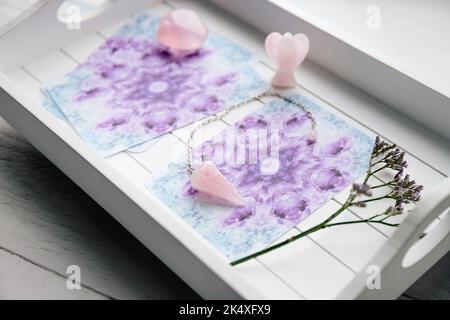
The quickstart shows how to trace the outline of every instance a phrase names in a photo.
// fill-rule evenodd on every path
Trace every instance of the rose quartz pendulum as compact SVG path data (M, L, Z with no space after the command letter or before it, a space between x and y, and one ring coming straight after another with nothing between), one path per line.
M278 67L276 74L272 79L272 85L278 87L283 87L290 88L295 87L296 83L294 74L294 70L303 62L309 50L309 40L307 36L303 34L299 34L293 35L289 33L282 35L277 32L273 32L266 37L265 44L266 51L268 55L276 60Z
M233 205L240 206L245 206L245 200L228 180L220 172L214 164L210 161L205 161L203 164L194 170L191 176L191 184L194 189L219 199L224 200Z
M170 12L163 17L160 23L157 31L157 35L159 42L168 48L170 52L176 55L182 55L194 52L202 47L208 36L208 31L206 26L195 11L187 9L181 8L180 9L176 9Z

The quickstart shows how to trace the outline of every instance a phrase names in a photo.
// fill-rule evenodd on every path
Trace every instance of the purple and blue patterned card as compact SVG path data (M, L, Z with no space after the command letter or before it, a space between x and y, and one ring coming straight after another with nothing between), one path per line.
M230 260L234 260L262 249L276 240L284 233L297 224L363 174L367 169L373 145L373 139L320 106L302 96L293 96L297 101L301 101L314 115L317 121L317 143L308 143L308 136L310 121L303 111L292 105L280 100L272 100L264 106L235 124L232 131L237 134L231 140L229 129L204 143L195 150L195 159L212 160L218 168L246 199L246 207L234 207L216 204L191 188L189 177L186 172L186 158L171 162L165 170L154 173L147 187L171 209L210 242Z
M222 110L225 106L258 93L267 88L267 84L253 68L254 59L248 50L221 36L211 33L205 45L196 53L180 58L174 58L157 43L155 33L160 19L143 14L136 17L109 39L97 50L62 80L46 89L55 104L75 130L91 147L102 155L107 156L140 144L169 131L183 126Z

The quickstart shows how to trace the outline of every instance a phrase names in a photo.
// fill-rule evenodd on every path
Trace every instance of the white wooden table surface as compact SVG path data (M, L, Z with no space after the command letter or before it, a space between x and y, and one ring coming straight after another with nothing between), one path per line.
M196 294L129 233L35 149L25 141L6 123L0 117L0 299L46 298L67 299L159 299L198 298ZM408 299L450 299L450 254L448 254L410 288L401 298ZM0 0L0 24L34 0L15 1L7 0ZM71 265L78 265L81 269L82 290L68 290L66 286L66 268Z

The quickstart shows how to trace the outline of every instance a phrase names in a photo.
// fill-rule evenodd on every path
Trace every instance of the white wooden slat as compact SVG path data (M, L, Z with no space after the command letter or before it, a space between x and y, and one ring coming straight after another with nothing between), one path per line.
M331 299L335 297L353 277L354 273L324 250L320 249L315 243L308 238L304 238L259 257L259 260L279 277L289 284L306 299ZM283 239L298 234L297 230L293 229L284 235Z
M43 103L45 98L41 90L47 84L60 78L65 74L76 68L76 63L59 50L57 50L46 56L37 59L28 63L22 67L12 71L8 75L12 79L18 82L27 94L31 96L39 103ZM70 132L75 133L67 122L61 119L54 118L66 127L70 128ZM15 74L17 75L17 77L11 76Z
M322 265L330 265L330 271L337 277L343 277L343 282L329 282L329 286L335 286L336 283L340 286L347 281L350 273L355 273L351 268L330 252L324 248L310 236L299 239L292 243L269 253L258 257L252 261L258 261L286 283L305 299L331 299L329 294L333 295L333 289L329 290L331 292L322 294L310 287L313 280L305 282L301 279L304 276L309 278L318 279L325 276L324 282L318 281L319 290L328 280L328 273L323 273L323 269L316 269L317 273L313 273L306 275L307 270L311 270L315 269L313 264L318 263ZM293 255L289 261L288 254L282 256L285 260L283 268L280 268L278 261L274 263L275 259L270 258L271 255L278 255L278 250L288 250L288 252L296 252L295 248L286 248L296 243L297 248L306 248L303 252L299 252L297 256ZM294 260L299 258L304 259L312 258L311 264L307 264L300 269L302 276L298 277L294 275L297 264L292 264ZM297 226L288 231L275 241L271 245L277 244L295 235L298 235L301 230ZM326 204L315 212L308 219L312 217L319 211L326 210ZM337 269L332 270L335 265L340 265ZM321 216L325 216L324 212L322 212Z
M40 84L37 80L33 78L22 69L18 68L7 73L7 75L11 80L17 84L20 84L20 86L23 90L25 94L29 96L38 101L43 98L40 88Z
M232 125L237 122L241 120L246 116L256 111L261 108L264 104L260 102L252 102L241 108L236 109L221 119L229 125Z
M209 138L213 137L228 127L226 124L220 121L216 121L202 128L196 130L193 141L193 146L197 146L201 144L201 143ZM186 144L193 129L194 129L203 121L213 117L207 117L207 118L200 120L186 126L177 129L172 131L173 135L174 135Z
M112 25L99 31L98 34L105 37L109 37L115 34L117 31L118 30L129 21L129 18L125 18Z
M80 40L73 44L62 49L63 52L70 53L69 55L79 62L83 61L104 43L104 39L96 33Z
M17 68L7 73L7 76L13 81L20 86L24 93L39 103L43 103L45 98L41 90L42 85L39 79L34 76L28 71L24 68ZM61 124L71 129L67 122L61 119L55 117L55 120ZM43 107L42 112L46 112Z
M109 164L115 168L119 172L125 176L136 184L140 186L144 186L145 182L150 178L150 172L129 155L125 152L122 152L107 158Z
M266 268L257 260L250 260L235 267L237 273L243 277L243 279L263 293L265 298L276 300L288 300L303 299L303 297L292 289L272 272Z
M44 84L58 80L67 73L73 70L77 65L74 61L70 59L59 50L53 52L48 55L28 63L24 65L24 68L37 78Z
M129 156L137 161L145 168L151 172L155 172L164 170L170 162L179 159L184 158L186 154L186 147L184 143L171 134L165 134L158 138L156 138L157 140L149 149L143 152L137 153L128 153Z
M18 256L4 250L0 249L0 299L7 299L11 300L18 299L53 299L64 300L68 299L97 300L103 300L107 298L95 292L85 288L69 290L66 285L67 278L55 274L29 262Z
M130 18L125 18L115 24L103 29L99 30L99 34L104 37L109 37L113 35L124 25L128 22ZM167 12L172 8L165 3L158 3L153 5L147 10L142 11L147 12L153 15L162 15Z
M324 248L334 256L345 264L355 272L360 271L370 260L377 251L386 243L388 239L380 233L377 232L367 224L357 224L334 226L311 234L310 238ZM296 226L300 231L304 231L320 223L341 207L336 201L329 201L316 211L309 217ZM334 219L333 222L356 221L361 219L348 211L345 211Z

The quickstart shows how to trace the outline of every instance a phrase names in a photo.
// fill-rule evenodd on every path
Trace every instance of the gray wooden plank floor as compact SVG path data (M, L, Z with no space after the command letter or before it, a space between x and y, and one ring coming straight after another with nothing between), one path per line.
M106 212L100 207L0 118L0 298L37 298L58 297L91 298L95 296L119 299L161 299L198 298L198 296ZM84 290L75 295L66 293L66 270L69 265L78 265L81 269L81 280ZM45 281L48 285L39 287ZM16 268L17 263L23 267ZM52 279L51 283L45 279Z
M199 298L196 294L118 223L26 141L0 117L0 299L24 298L99 299L158 299ZM404 293L401 299L450 299L450 254L447 255ZM82 290L67 290L66 285L66 270L69 265L78 265L81 269Z

